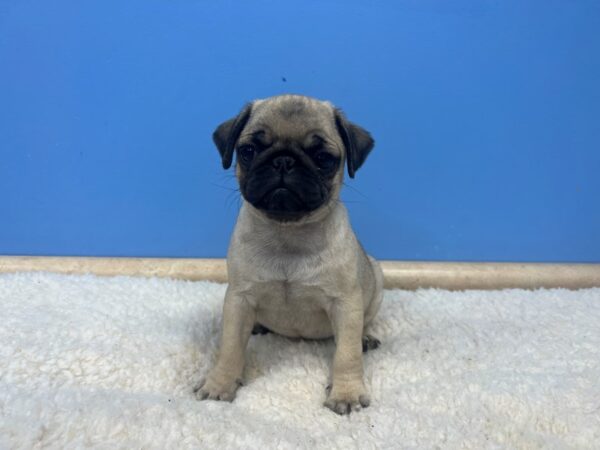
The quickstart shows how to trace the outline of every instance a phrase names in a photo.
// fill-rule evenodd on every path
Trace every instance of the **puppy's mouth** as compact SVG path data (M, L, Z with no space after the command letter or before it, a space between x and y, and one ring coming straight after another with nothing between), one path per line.
M268 214L279 219L291 218L308 210L307 206L302 200L299 195L292 191L288 186L280 185L265 194L256 205L257 206Z

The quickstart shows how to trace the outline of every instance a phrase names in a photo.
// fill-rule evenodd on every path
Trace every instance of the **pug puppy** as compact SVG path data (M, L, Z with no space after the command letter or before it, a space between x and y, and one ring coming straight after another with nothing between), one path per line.
M341 111L328 102L297 95L282 95L249 103L237 116L219 125L213 136L225 169L230 167L236 153L236 174L243 200L227 256L229 284L225 296L220 350L214 367L195 391L198 399L233 400L243 373L247 343L253 331L270 331L292 338L324 339L333 336L336 347L325 406L341 415L369 406L370 400L363 378L363 351L377 347L380 341L365 333L365 328L377 313L382 299L383 275L378 263L366 254L351 228L345 207L339 200L345 165L352 179L374 146L374 141L366 130L348 121Z

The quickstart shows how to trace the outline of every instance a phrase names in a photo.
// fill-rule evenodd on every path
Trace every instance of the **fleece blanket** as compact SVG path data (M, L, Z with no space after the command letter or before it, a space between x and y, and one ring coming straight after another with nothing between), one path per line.
M271 334L252 336L248 347L245 383L233 403L194 400L193 389L211 366L218 343L225 284L125 277L109 278L34 273L0 275L0 448L216 448L309 448L314 449L429 448L598 448L600 444L600 290L518 290L450 292L441 290L386 291L381 310L369 331L382 341L380 348L365 354L365 378L373 399L370 407L349 416L338 416L322 406L334 347L333 341L295 341Z

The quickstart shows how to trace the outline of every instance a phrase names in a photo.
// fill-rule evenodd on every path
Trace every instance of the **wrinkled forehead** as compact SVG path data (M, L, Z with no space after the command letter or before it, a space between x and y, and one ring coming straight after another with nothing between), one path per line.
M272 139L286 139L301 140L305 139L307 134L313 133L320 134L323 138L337 142L338 133L335 126L333 106L329 103L309 98L297 96L281 96L264 100L258 100L253 103L251 116L242 134L253 133L260 130L268 133Z

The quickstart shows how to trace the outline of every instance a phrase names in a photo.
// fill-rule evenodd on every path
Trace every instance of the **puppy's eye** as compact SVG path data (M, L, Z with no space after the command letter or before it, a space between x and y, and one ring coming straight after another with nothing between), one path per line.
M318 153L315 156L315 160L318 167L325 170L332 169L335 164L336 161L334 157L330 154L326 152L323 151Z
M255 155L255 150L253 146L249 145L244 145L238 148L239 155L244 162L251 162Z

